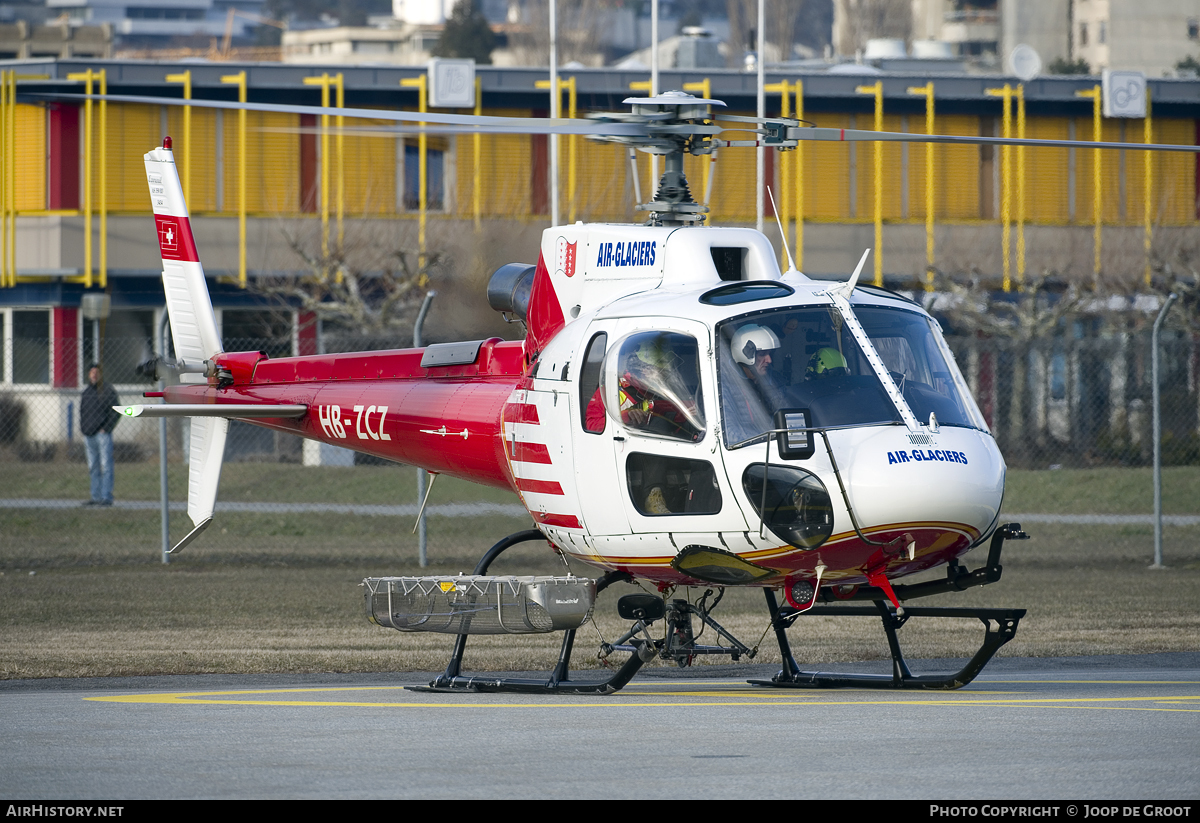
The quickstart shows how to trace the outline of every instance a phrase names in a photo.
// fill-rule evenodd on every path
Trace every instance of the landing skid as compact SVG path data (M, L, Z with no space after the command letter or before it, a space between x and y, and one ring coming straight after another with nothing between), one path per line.
M814 606L803 610L779 605L773 589L763 589L784 668L770 680L749 680L752 685L781 688L864 688L954 690L969 684L1002 646L1014 637L1025 609L904 607L894 611L879 588L862 587L850 599L873 601L873 606ZM669 604L653 596L637 595L623 608L636 622L630 631L614 643L601 646L602 657L615 650L630 652L628 660L608 678L600 680L571 680L570 665L577 630L566 630L557 664L546 678L508 678L465 676L461 670L468 634L458 635L450 661L444 673L425 686L407 687L420 692L504 692L534 694L612 694L626 686L643 665L657 656L687 666L697 654L729 654L735 661L743 655L753 659L758 649L745 646L711 618L706 609L677 599ZM786 631L803 615L838 616L880 616L893 662L891 675L801 671L792 653ZM962 669L950 675L914 675L906 664L898 639L897 631L912 617L973 618L985 624L984 639L979 649ZM893 587L902 600L990 584L1001 579L1000 553L1005 539L1027 539L1019 524L1007 524L995 530L986 565L971 573L954 562L947 568L947 580ZM538 530L527 530L512 535L494 545L477 564L474 575L484 575L494 560L507 549L524 542L545 539ZM703 646L694 642L691 619L695 616L731 645ZM596 580L597 594L613 583L631 580L627 572L611 571ZM653 621L665 618L669 629L664 640L652 639L647 630ZM822 589L821 598L831 595Z
M784 630L802 615L794 609L778 607L773 591L764 590L785 668L769 680L749 680L752 685L791 688L840 688L845 687L899 689L954 690L967 685L976 677L997 651L1015 635L1020 620L1027 612L1023 609L981 608L933 608L905 607L902 616L893 612L886 601L875 601L874 608L860 606L836 607L820 606L811 608L803 614L829 616L879 616L882 621L892 659L892 673L888 675L801 671L791 652L790 644ZM984 639L980 648L962 669L950 675L914 675L909 669L899 645L897 630L913 617L977 618L985 625Z

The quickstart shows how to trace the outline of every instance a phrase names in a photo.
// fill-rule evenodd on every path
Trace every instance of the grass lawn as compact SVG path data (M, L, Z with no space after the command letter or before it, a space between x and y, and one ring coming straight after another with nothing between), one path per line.
M1004 510L1010 512L1065 514L1153 514L1153 469L1139 467L1047 470L1010 470L1007 475ZM1163 511L1167 514L1200 514L1200 466L1164 467L1162 473Z
M419 574L411 518L297 514L224 514L203 538L166 566L158 562L158 520L156 511L71 510L0 509L0 620L6 639L0 647L0 678L211 672L269 672L430 670L443 668L454 639L446 635L402 633L369 625L364 616L360 581L367 576ZM1165 534L1166 571L1147 570L1153 550L1150 526L1101 527L1039 524L1028 528L1033 540L1008 543L1000 584L925 601L921 605L1022 607L1030 610L1015 639L1000 654L1043 656L1195 650L1200 647L1200 527L1167 527ZM222 499L398 504L416 499L412 470L388 468L312 469L274 464L229 464L223 479ZM1005 509L1012 512L1150 513L1150 471L1137 469L1068 470L1010 472ZM802 618L790 634L802 665L886 657L886 646L876 619ZM528 525L526 517L430 518L430 573L468 572L492 541ZM559 635L471 638L466 664L478 670L549 668L556 657ZM9 464L1 497L79 497L86 494L86 471L77 464ZM978 645L981 626L977 621L913 621L900 634L907 653L916 658L970 655ZM758 643L768 625L760 591L731 589L714 616L748 645ZM625 628L615 615L615 598L634 589L617 585L598 604L595 626L580 631L575 664L585 666L593 657L598 631L610 640ZM1200 512L1200 468L1165 469L1166 512ZM498 573L549 573L562 565L544 546L529 544L506 555L493 569ZM119 497L153 499L157 491L157 466L118 465ZM514 495L444 478L434 487L433 502L484 500L515 502ZM762 642L758 662L778 661L770 634ZM181 513L173 521L172 536L185 534L187 523ZM978 550L965 560L972 569L983 562L985 550ZM173 482L182 483L182 467L174 467Z

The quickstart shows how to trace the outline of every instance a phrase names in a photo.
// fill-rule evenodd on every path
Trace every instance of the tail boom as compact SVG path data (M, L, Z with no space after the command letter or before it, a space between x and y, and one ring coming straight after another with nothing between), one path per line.
M501 414L515 387L521 382L522 343L491 340L484 342L474 364L442 367L420 367L422 349L272 359L258 358L252 369L229 368L234 382L225 386L180 385L166 388L168 405L202 406L208 414L246 418L257 425L492 486L516 490L502 440ZM284 410L305 406L303 415L244 412L250 406ZM218 365L243 359L242 354L227 354L217 358Z

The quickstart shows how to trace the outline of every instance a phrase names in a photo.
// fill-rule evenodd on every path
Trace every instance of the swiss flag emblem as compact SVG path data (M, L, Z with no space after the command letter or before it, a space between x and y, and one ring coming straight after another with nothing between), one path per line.
M556 254L556 273L564 274L567 277L572 277L575 272L576 264L577 242L572 243L568 243L565 237L559 237L557 241Z
M163 252L178 252L178 227L172 223L163 222L159 224L160 247Z
M156 215L156 224L161 254L164 260L197 261L196 250L191 235L187 219L172 216Z

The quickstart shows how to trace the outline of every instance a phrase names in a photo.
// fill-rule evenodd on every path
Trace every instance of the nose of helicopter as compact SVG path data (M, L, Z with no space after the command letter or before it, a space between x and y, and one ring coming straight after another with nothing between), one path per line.
M912 434L898 426L873 432L855 447L849 465L843 465L842 473L855 513L862 528L904 524L942 523L982 535L996 519L1003 499L1005 464L993 438L988 434L972 429L943 427L937 434Z

